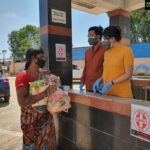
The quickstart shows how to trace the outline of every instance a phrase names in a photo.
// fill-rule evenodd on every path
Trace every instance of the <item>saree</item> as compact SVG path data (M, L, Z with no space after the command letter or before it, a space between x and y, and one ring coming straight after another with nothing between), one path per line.
M48 112L40 113L35 109L30 106L26 108L21 108L21 127L23 134L23 146L22 150L56 150L56 143L55 128L53 119L52 115Z
M56 150L56 141L55 128L53 118L51 114L47 111L46 106L37 107L27 106L25 107L21 107L21 127L23 134L23 145L22 150ZM20 87L27 86L29 87L29 82L32 82L36 80L33 76L29 75L26 71L22 71L17 75L15 85L16 83L16 89Z

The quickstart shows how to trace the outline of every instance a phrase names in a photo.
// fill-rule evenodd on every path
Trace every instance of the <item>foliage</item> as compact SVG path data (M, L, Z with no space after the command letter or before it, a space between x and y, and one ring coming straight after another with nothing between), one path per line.
M145 43L150 42L150 11L148 11L143 8L142 9L136 10L131 13L131 43Z
M22 56L25 51L30 47L35 47L40 44L40 38L39 31L39 27L34 26L30 25L26 25L26 26L16 31L12 31L8 36L8 40L9 48L15 56Z

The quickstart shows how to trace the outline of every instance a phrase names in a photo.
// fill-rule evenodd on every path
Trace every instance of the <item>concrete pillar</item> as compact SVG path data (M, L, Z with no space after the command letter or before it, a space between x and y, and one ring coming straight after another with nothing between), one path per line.
M130 12L127 11L122 9L117 9L109 12L110 21L110 25L119 26L121 27L122 33L122 43L126 45L130 45Z
M39 0L40 12L40 28L41 44L44 50L47 57L47 65L46 67L51 70L52 73L58 76L60 76L62 86L63 85L72 85L72 37L71 33L72 27L71 22L71 0Z

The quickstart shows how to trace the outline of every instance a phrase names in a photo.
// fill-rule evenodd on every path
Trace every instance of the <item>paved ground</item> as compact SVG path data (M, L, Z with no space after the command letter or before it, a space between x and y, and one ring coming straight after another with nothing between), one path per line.
M18 105L17 102L15 87L14 81L15 83L15 78L12 77L8 80L10 80L11 96L10 98L10 102L9 104L3 103L5 102L0 101L0 150L21 150L22 140L22 134L20 128L20 121L19 123L20 115L20 110Z

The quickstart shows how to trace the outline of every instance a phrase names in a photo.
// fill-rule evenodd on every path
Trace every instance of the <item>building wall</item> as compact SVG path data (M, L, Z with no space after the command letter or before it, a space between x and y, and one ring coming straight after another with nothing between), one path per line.
M11 62L10 67L10 73L13 74L17 74L18 73L20 68L22 68L25 64L25 62L19 62L15 63Z

